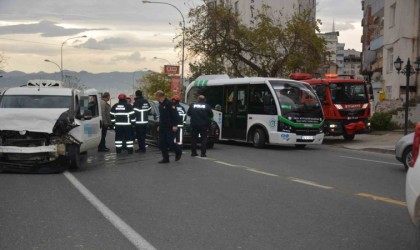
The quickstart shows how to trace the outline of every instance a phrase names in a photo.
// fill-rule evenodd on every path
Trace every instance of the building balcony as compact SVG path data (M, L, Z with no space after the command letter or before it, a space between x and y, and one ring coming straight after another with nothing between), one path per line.
M383 58L377 58L375 62L371 65L373 66L371 66L373 71L377 71L382 70L383 66Z
M383 47L384 42L384 38L385 37L381 36L374 39L370 42L370 50L376 50Z
M371 7L371 11L372 15L379 16L384 15L384 13L385 1L373 1L370 3Z

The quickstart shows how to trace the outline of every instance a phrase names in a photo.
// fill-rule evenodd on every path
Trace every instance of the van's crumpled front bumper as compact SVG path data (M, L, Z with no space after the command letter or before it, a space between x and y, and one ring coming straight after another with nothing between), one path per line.
M30 147L26 147L6 146L0 146L0 153L15 153L24 154L43 153L56 153L57 151L57 145L51 145L49 146L44 146Z
M31 147L2 146L0 146L0 172L44 173L52 173L61 172L69 167L65 155L65 144L59 144L57 145Z

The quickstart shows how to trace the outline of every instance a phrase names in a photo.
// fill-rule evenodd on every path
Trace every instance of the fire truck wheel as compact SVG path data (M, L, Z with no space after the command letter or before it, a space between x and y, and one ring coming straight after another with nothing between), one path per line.
M352 141L354 139L355 135L354 134L352 135L344 134L343 136L346 141Z
M263 148L265 145L266 141L266 137L265 132L260 128L258 128L254 130L253 137L253 146L257 148Z

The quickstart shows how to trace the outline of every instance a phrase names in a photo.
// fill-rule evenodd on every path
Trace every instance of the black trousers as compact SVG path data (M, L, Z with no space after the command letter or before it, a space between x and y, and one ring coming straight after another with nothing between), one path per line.
M175 138L175 132L173 132L171 128L160 128L159 131L159 148L161 149L163 160L169 160L169 155L168 148L172 149L176 154L177 155L183 154L182 153L182 151L180 147L174 142Z
M144 151L146 150L145 143L146 136L147 124L137 124L135 127L136 133L136 137L138 142L139 148L140 150Z
M206 154L206 150L208 138L208 127L207 125L205 126L197 127L193 127L192 129L191 148L192 153L196 153L196 149L197 143L200 139L199 136L200 134L201 140L201 154L204 155Z
M103 126L102 125L101 136L101 140L99 146L98 144L98 149L105 149L106 147L106 142L105 140L107 132L107 127Z
M133 151L133 131L131 125L116 125L115 128L115 139L116 153L121 152L122 149L126 149L129 151Z

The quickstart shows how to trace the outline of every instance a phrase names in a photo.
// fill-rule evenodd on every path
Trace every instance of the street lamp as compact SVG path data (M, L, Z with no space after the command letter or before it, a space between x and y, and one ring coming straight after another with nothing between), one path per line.
M59 69L60 72L62 72L61 67L56 63L50 60L46 59L43 61L55 64Z
M409 83L410 77L411 75L416 73L416 72L420 72L420 57L417 57L417 59L414 63L415 67L415 71L412 68L409 57L404 68L403 67L403 62L400 58L399 55L396 60L394 62L394 66L399 74L400 72L406 75L406 86L405 115L404 134L405 136L408 132L407 133L408 127L408 117L409 97Z
M181 91L184 84L184 60L185 42L185 19L181 11L174 5L169 3L156 1L148 1L145 0L141 1L145 4L147 3L162 4L171 6L177 10L180 14L182 18L182 54L181 65L182 69L181 74Z
M64 80L64 76L63 69L64 71L63 64L63 47L65 43L69 40L79 38L85 38L88 36L84 35L82 36L78 36L69 38L62 42L61 47L61 74L62 81Z
M154 57L153 58L153 59L158 60L163 60L169 63L169 65L173 65L170 61L164 58Z

